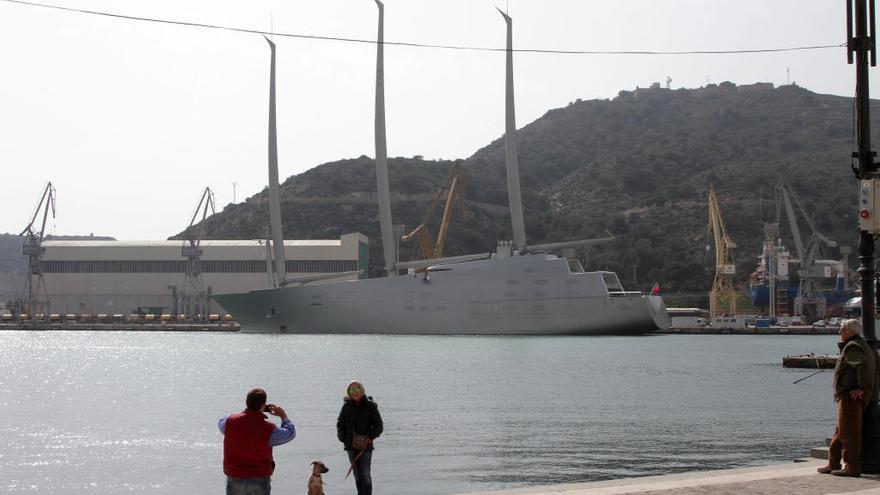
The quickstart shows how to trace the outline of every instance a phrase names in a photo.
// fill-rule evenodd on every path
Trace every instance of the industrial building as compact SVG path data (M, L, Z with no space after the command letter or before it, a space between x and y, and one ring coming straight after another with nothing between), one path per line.
M93 240L59 241L46 240L42 244L44 251L40 261L49 303L48 313L127 314L132 312L177 313L185 281L188 259L181 254L184 241L97 241ZM209 294L241 292L271 287L272 279L267 267L267 248L265 240L203 240L200 244L201 253L200 260L201 276ZM335 281L365 277L368 263L368 238L359 233L344 234L337 240L285 240L284 245L287 272L291 277L339 273L339 277L323 279ZM210 301L207 312L223 312L219 305Z

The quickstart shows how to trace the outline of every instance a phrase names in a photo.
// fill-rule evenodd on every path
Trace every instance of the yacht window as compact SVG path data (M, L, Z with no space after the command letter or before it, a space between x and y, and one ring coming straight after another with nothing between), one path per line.
M611 292L623 292L624 290L616 274L612 272L603 272L602 277L608 291Z

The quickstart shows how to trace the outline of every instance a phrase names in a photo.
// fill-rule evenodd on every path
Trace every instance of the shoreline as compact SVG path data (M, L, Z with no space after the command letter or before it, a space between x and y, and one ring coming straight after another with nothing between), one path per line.
M628 495L632 494L653 495L668 495L678 493L686 493L690 495L717 494L758 495L788 495L798 493L879 495L878 475L864 475L860 478L848 478L817 474L816 469L828 461L811 458L801 458L791 462L752 467L705 471L697 471L675 474L629 478L592 482L562 484L491 491L469 492L458 495Z
M21 322L14 323L0 323L0 331L110 331L169 332L238 332L240 328L239 324L226 322L220 323L169 323L165 322L149 323L76 323Z
M0 331L100 331L183 332L220 332L231 333L240 331L240 325L235 322L178 323L174 322L123 322L101 323L65 322L41 322L8 322L0 323ZM838 331L837 327L790 326L785 327L767 327L727 328L699 327L676 327L647 333L643 335L837 335ZM602 336L602 334L597 334L592 336Z
M695 334L712 335L723 334L746 335L838 335L838 327L789 326L784 327L778 326L771 326L769 327L721 328L705 327L676 327L658 331L657 334Z

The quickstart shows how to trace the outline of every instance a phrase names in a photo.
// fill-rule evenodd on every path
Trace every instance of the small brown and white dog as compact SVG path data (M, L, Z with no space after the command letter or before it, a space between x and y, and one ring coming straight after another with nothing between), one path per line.
M322 476L321 475L328 472L330 470L320 461L312 461L312 474L308 481L308 495L324 495Z

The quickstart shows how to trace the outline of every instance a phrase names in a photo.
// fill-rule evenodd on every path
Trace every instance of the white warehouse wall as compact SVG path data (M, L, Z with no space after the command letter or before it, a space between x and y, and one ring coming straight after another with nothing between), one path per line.
M185 285L185 258L181 256L182 241L46 241L42 264L50 305L48 313L130 313L140 307L162 307L169 313L173 307L172 286L182 290ZM264 240L207 240L201 242L204 284L213 294L241 292L270 287L271 282L266 272L266 248ZM367 265L368 239L360 233L344 234L337 240L285 240L285 251L291 276L362 270L365 276ZM208 312L222 313L222 308L212 301ZM331 279L340 280L359 278L350 274Z

